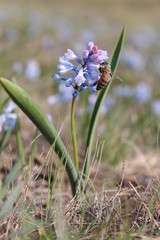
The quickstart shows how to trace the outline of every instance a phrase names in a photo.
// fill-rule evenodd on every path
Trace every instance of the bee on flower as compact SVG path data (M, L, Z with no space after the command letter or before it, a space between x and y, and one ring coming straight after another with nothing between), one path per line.
M102 75L102 73L99 69L101 64L108 61L108 56L107 51L104 51L97 48L99 47L92 42L88 42L87 49L83 51L82 55L82 59L77 56L72 50L68 49L64 56L59 57L59 63L57 66L60 75L55 74L52 76L56 81L57 79L58 86L62 80L64 82L66 87L71 87L73 90L72 94L76 97L81 90L82 92L85 88L89 88L92 94L98 90L96 87L97 82L99 81ZM61 75L65 75L66 73L66 76L61 76Z

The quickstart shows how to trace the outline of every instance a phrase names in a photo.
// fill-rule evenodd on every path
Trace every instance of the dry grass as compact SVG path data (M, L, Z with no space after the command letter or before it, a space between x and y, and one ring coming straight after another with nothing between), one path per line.
M106 186L101 193L100 188L105 177L103 170L100 166L98 173L97 172L98 163L95 163L90 174L92 181L97 173L95 184L95 188L97 182L99 191L93 192L89 191L87 195L80 194L76 199L71 199L69 183L62 169L59 174L57 186L52 197L52 205L50 218L48 218L47 207L47 197L50 190L51 193L51 186L49 189L49 175L52 187L56 167L54 165L51 175L48 171L51 161L48 154L46 160L40 157L35 159L31 172L27 166L20 174L12 185L3 201L7 201L12 191L17 184L21 185L20 191L16 199L12 204L12 210L3 220L0 226L0 238L6 238L10 236L18 236L22 232L25 225L32 226L31 232L33 239L47 239L40 237L41 233L43 236L43 231L47 234L51 233L56 236L59 232L57 230L57 221L61 222L61 227L63 226L68 235L73 236L69 239L105 239L110 236L110 237L119 239L129 237L126 239L145 239L144 236L159 236L160 232L160 205L159 182L151 177L146 187L146 183L139 185L137 181L133 181L128 180L123 169L122 175L115 180L120 183L112 183L112 187ZM63 209L61 219L57 220L57 208ZM31 239L27 237L27 233L25 233L26 239ZM42 223L39 225L39 220Z

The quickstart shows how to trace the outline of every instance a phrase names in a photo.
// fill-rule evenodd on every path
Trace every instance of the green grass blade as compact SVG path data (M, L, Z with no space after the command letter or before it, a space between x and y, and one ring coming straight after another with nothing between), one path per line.
M12 184L15 180L16 179L19 172L21 168L21 164L18 158L18 161L14 164L12 168L5 178L4 183L3 181L2 189L0 193L0 199L3 199L7 191L10 186L10 184Z
M91 156L93 143L94 138L94 134L96 129L97 124L100 110L101 106L113 80L113 75L112 78L107 86L107 87L100 91L92 114L90 123L89 128L87 139L86 148L87 158L84 169L84 176L87 176L90 163ZM119 61L120 54L122 47L124 39L125 31L125 26L122 31L119 39L116 46L110 59L110 63L111 69L113 73L115 72Z
M12 128L10 127L6 132L5 130L2 140L0 142L0 155L1 153L3 148L4 148L8 141L10 137L12 132Z
M78 184L78 177L79 179L78 173L68 153L66 148L63 143L56 130L46 115L39 106L39 105L35 103L33 99L22 89L8 80L4 78L0 78L0 83L1 83L3 87L11 98L21 109L31 120L50 144L54 147L55 151L58 155L60 159L63 159L63 163L65 167L69 177L73 195L77 194L76 193L77 188Z
M20 190L22 186L23 185L19 184L15 187L14 188L10 195L6 200L2 206L1 208L0 215L0 219L4 218L12 212L14 208L14 202L15 204L18 200L19 194L20 194Z
M25 157L25 153L23 144L21 134L20 127L20 123L19 118L17 118L16 123L16 136L18 148L19 155L20 161L22 165L25 165L26 162Z
M5 107L8 103L10 99L11 98L7 97L0 106L0 113L1 115Z
M32 166L35 152L37 144L38 137L39 133L39 131L37 128L34 135L34 139L31 146L30 154L29 161L29 165Z

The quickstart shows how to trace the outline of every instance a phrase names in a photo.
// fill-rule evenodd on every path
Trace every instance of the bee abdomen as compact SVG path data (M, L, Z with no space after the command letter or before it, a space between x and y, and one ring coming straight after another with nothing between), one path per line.
M103 89L107 84L107 82L105 81L100 81L97 85L96 89L99 90Z

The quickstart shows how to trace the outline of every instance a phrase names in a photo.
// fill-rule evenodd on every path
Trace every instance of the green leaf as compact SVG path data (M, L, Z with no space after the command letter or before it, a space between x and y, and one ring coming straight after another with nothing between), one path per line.
M93 143L94 137L95 132L97 124L101 106L102 106L104 100L113 80L113 75L107 87L100 91L92 114L90 123L89 128L87 139L86 148L87 159L85 163L83 176L87 176L88 175L88 171L89 169L91 156ZM124 40L125 30L126 29L125 26L124 26L119 39L116 46L110 59L110 63L111 69L113 73L115 72L119 61L120 54Z
M64 164L69 177L73 195L75 196L78 185L78 180L79 178L78 173L69 155L67 150L57 132L53 125L51 123L46 115L39 106L39 105L35 103L33 99L22 89L8 80L4 78L0 78L0 83L1 83L3 87L11 98L21 109L31 120L50 144L53 145L55 151L61 160L62 158L63 160L63 164Z

